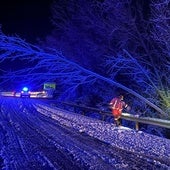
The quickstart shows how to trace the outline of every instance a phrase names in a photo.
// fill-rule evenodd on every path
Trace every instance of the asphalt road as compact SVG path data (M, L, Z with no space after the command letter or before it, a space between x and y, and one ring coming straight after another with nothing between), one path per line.
M33 99L23 98L1 97L0 102L0 169L17 170L48 170L52 169L69 170L110 170L118 169L122 170L131 169L135 170L168 169L169 164L165 163L150 157L142 155L136 152L132 152L109 144L91 136L86 133L78 131L74 128L69 127L61 123L62 119L62 116L55 113L55 119L53 119L49 116L47 110L43 110L46 114L42 114L43 109L42 107L40 113L35 106L37 104L42 101ZM71 125L71 120L64 119Z

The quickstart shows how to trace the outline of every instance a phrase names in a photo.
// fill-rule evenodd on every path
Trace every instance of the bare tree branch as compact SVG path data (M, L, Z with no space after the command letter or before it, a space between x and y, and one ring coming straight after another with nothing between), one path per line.
M76 87L78 84L82 84L89 83L91 84L97 80L101 80L106 82L112 85L120 88L126 91L140 99L146 103L157 111L164 115L167 115L161 109L139 94L133 90L117 82L86 69L75 63L68 60L62 55L58 53L54 54L46 53L42 50L37 47L27 43L22 40L18 38L12 37L8 37L4 35L0 35L0 62L3 62L5 60L9 61L14 60L21 59L29 64L30 61L35 61L34 65L28 68L20 69L18 71L14 71L1 77L9 80L12 79L14 80L21 77L26 79L26 78L30 81L37 80L41 81L44 80L58 78L66 84L70 84L72 87Z

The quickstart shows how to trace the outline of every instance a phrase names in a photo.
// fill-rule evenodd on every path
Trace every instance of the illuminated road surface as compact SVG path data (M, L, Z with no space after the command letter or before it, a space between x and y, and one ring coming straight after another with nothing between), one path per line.
M141 147L135 146L139 137L151 139L148 134L134 132L133 130L115 128L114 125L107 124L101 121L74 114L60 109L54 108L39 102L39 100L23 98L19 98L1 97L0 102L1 111L0 118L0 169L19 170L48 170L52 169L61 170L84 170L88 169L95 170L113 170L118 169L122 170L131 169L135 170L166 169L170 168L170 140L155 137L155 140L159 142L165 141L163 145L164 149L162 151L151 143L150 146L143 147L143 143L142 142ZM123 138L128 134L127 141ZM129 140L133 139L134 143Z

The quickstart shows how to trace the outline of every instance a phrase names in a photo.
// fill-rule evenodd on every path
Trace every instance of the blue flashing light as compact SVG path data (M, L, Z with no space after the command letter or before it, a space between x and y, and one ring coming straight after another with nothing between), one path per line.
M26 88L25 86L22 90L25 92L29 91L28 90L27 86Z

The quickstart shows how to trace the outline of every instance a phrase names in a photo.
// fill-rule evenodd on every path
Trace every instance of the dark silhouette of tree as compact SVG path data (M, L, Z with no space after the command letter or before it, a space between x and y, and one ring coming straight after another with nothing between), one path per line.
M52 12L53 16L52 18L52 22L55 28L51 35L47 36L46 43L43 43L45 47L47 45L51 47L62 51L64 55L86 67L87 68L95 70L99 70L99 66L102 62L104 54L109 54L114 53L118 50L114 43L112 37L115 29L119 29L121 24L122 20L126 21L128 24L128 19L126 16L125 10L124 1L106 1L102 2L95 0L76 0L76 4L74 0L60 0L55 2L52 6Z

